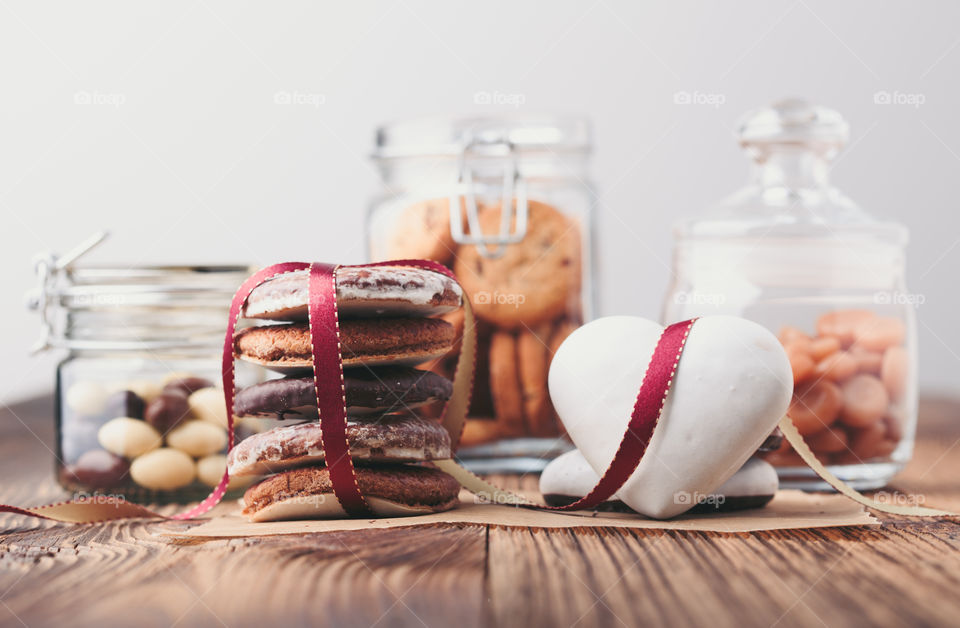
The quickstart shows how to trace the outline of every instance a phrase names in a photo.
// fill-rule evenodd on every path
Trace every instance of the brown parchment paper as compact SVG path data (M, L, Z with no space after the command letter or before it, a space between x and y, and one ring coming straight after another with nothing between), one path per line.
M236 502L221 504L214 512L215 516L199 526L184 531L164 532L166 536L189 537L240 537L373 529L388 529L441 523L456 524L476 524L550 528L595 527L735 532L846 526L879 525L878 521L859 504L841 495L831 494L809 494L793 490L782 490L766 507L736 512L682 516L666 521L651 520L634 514L583 512L557 513L503 505L476 503L474 496L464 491L461 495L461 506L451 511L421 516L372 519L311 520L252 523L243 518Z

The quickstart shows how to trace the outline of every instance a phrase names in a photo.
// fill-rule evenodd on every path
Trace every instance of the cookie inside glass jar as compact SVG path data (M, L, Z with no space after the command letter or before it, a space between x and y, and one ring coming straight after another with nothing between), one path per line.
M434 259L452 269L472 302L477 319L478 353L473 399L458 455L477 471L538 471L553 457L569 447L547 393L547 373L554 351L571 332L590 317L592 291L589 248L592 192L584 185L590 133L582 120L536 116L526 117L405 121L379 128L375 158L385 179L385 193L375 202L367 220L370 261L415 257ZM429 362L428 369L449 378L455 365L448 357ZM462 336L463 320L452 313L457 339Z

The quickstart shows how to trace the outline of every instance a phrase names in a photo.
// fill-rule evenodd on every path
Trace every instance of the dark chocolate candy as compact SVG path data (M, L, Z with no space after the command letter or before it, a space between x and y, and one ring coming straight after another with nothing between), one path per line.
M66 485L73 486L78 485L88 490L112 488L119 486L128 479L129 464L126 460L102 449L93 449L80 456L76 463L69 465L62 470L61 478Z
M144 414L144 419L160 432L164 434L187 418L189 414L189 406L187 397L183 392L170 390L162 393L147 405Z
M145 404L144 400L134 392L129 390L122 390L114 393L109 396L105 404L105 409L103 413L105 421L118 417L127 417L139 419L144 419Z
M188 376L172 380L163 387L163 392L171 391L176 392L180 392L188 396L198 390L214 386L213 382L205 378L192 376Z

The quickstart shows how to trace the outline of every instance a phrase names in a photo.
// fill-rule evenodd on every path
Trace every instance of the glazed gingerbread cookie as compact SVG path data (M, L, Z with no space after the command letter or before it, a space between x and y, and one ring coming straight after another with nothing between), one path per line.
M537 201L528 201L528 222L526 235L522 241L507 246L499 257L485 257L477 246L463 246L458 249L453 268L463 287L471 296L477 316L503 328L514 329L551 320L563 314L579 291L581 278L580 233L575 223L551 206ZM485 235L498 234L501 229L501 205L482 208L478 218L480 227ZM511 232L517 227L514 215Z

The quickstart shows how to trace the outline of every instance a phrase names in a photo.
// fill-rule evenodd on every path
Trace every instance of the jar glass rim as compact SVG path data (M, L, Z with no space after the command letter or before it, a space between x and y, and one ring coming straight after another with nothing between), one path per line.
M388 159L410 157L439 156L459 157L466 150L495 153L497 147L508 146L520 154L542 152L588 152L592 149L590 123L581 116L562 115L515 114L511 113L485 116L431 116L414 118L387 123L377 127L373 159Z

